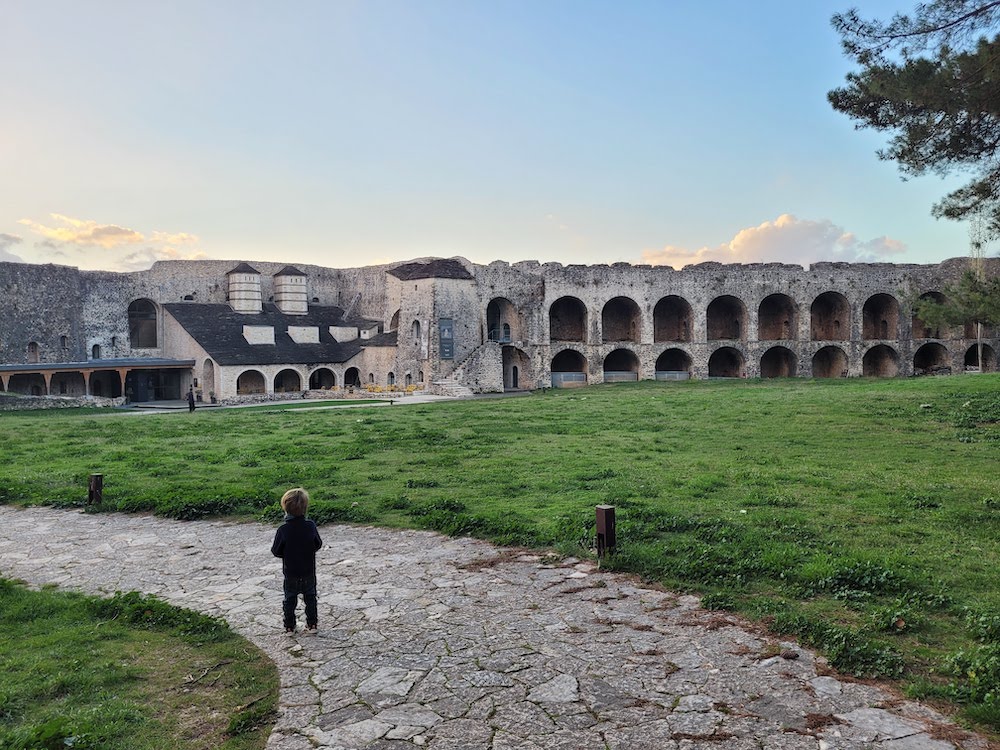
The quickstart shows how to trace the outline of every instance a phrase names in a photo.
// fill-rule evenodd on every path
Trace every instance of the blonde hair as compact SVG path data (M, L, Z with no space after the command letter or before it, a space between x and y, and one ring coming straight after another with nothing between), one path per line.
M280 504L282 508L285 512L294 516L305 516L309 502L309 495L305 489L300 487L291 489L285 492L281 499Z

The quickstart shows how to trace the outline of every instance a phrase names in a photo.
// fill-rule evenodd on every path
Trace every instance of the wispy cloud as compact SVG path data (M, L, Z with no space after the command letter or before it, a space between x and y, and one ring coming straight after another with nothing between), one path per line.
M728 263L779 262L807 265L818 261L877 262L905 252L906 246L900 241L884 236L864 241L828 220L801 220L790 214L783 214L776 219L739 231L732 240L714 247L703 247L695 251L673 246L643 251L641 262L654 265L670 265L676 268L691 264L712 261Z
M25 261L39 263L52 262L79 266L80 268L122 271L143 270L158 260L182 260L205 259L208 255L196 247L200 240L196 235L184 232L152 231L148 236L139 231L115 224L101 223L94 220L74 218L54 213L50 217L52 226L28 219L20 219L19 223L30 228L33 233L40 236L25 253ZM6 252L3 238L10 237L20 243L21 237L0 234L0 260L22 260Z
M8 250L10 247L23 242L22 238L16 235L4 233L0 233L0 261L13 262L23 262L23 259Z

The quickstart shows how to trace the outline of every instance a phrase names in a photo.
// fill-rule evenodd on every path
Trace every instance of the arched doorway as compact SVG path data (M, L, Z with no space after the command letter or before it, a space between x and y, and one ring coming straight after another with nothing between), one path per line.
M361 385L361 378L359 369L356 367L352 367L347 369L344 376L344 383L345 387L354 388L359 388Z
M240 374L237 379L237 395L256 395L266 393L266 388L264 375L260 372L255 370L247 370Z
M274 383L274 393L280 393L297 392L302 390L302 380L300 374L296 371L292 369L283 369L275 376Z
M502 297L492 299L488 304L486 310L487 340L502 343L508 343L515 339L520 339L517 310L511 301Z
M639 358L633 351L626 349L616 349L606 356L603 365L604 382L633 382L639 379Z
M586 308L582 301L575 297L565 296L556 300L549 309L550 341L567 341L582 342L586 340L587 317Z
M848 300L840 293L829 291L818 296L813 302L810 310L811 318L811 339L815 341L842 340L847 340L851 338L850 315L850 306Z
M321 367L311 373L309 379L309 388L312 390L328 390L336 386L336 376L334 372L328 368Z
M550 367L552 387L556 388L565 387L570 387L586 385L587 381L587 360L580 352L570 349L565 349L554 356Z
M503 385L505 390L514 390L533 387L529 384L530 360L525 352L513 346L502 346Z
M996 372L997 368L997 363L996 354L993 348L987 344L982 344L982 372ZM966 371L980 371L979 354L977 345L972 345L966 352L964 358L964 367Z
M769 379L774 378L787 378L796 376L796 356L789 348L781 346L774 346L767 350L761 358L760 367L761 378Z
M682 297L674 295L669 295L660 299L654 308L653 315L653 328L654 342L664 342L668 341L687 342L691 341L692 311L690 304Z
M790 340L797 338L798 324L798 308L794 301L788 296L784 294L771 294L760 303L758 310L758 338L763 341L772 340Z
M868 350L863 356L862 369L864 377L896 377L899 373L899 357L897 351L887 345L877 345Z
M914 354L913 366L915 375L934 375L951 374L951 363L948 351L943 345L936 343L927 343L920 347Z
M206 359L203 364L202 371L202 388L204 392L210 396L216 392L215 375L215 369L214 362L210 359Z
M883 293L871 296L864 304L862 314L863 318L862 335L865 340L898 339L899 315L899 303L893 295Z
M638 342L641 328L641 318L638 304L628 297L617 297L608 301L602 310L602 336L604 342L618 342L623 341Z
M709 378L741 378L745 376L745 361L741 352L733 347L722 347L713 352L709 359Z
M812 358L812 377L817 378L835 378L848 377L848 359L846 353L838 346L827 346L818 350Z
M692 359L684 350L672 348L664 351L657 359L655 365L655 380L685 380L690 378L692 365Z
M707 309L707 340L744 340L746 333L746 309L742 301L733 296L723 295L712 300Z
M155 303L148 299L137 299L130 304L128 310L128 319L130 342L131 348L154 348L158 347L157 332L157 309Z

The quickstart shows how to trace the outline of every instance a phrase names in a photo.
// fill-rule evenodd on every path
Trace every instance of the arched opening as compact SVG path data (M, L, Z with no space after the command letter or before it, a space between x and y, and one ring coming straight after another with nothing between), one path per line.
M265 379L263 374L255 370L248 370L240 374L237 379L237 395L251 395L264 394L266 391Z
M27 363L38 363L40 360L40 356L39 343L32 341L27 344Z
M96 360L101 359L101 347L97 344L93 344L91 352L91 359Z
M923 344L915 353L913 363L914 375L936 375L951 374L951 365L948 351L943 345L936 343Z
M760 363L761 378L787 378L796 376L796 355L789 349L782 346L775 346L767 350L762 357Z
M922 320L917 314L913 314L911 318L912 334L912 339L935 339L942 338L942 328L934 326ZM945 304L946 300L945 296L939 292L935 291L929 291L920 295L919 300L924 301L930 300L940 304Z
M812 377L817 378L837 378L848 377L848 359L846 354L840 347L828 346L818 350L812 359Z
M158 347L157 338L157 310L155 304L149 299L139 299L134 301L129 305L128 316L130 343L132 348L154 348Z
M587 311L583 302L576 297L566 296L555 301L549 309L550 341L571 341L584 342L587 325Z
M625 297L616 297L607 302L602 310L602 334L604 342L618 342L623 341L638 342L641 328L641 321L639 307L632 299Z
M657 359L655 365L655 380L685 380L690 378L692 363L691 357L681 349L672 348L664 351Z
M847 340L851 337L850 314L850 306L846 298L839 293L830 291L819 295L811 305L811 339L815 341L842 340Z
M336 386L336 375L330 368L318 368L310 374L309 381L309 388L312 390L328 390Z
M68 349L68 337L63 334L60 338L60 347L64 350Z
M707 334L708 340L744 340L746 332L746 311L743 302L734 296L724 295L713 299L707 309Z
M587 384L587 362L583 354L575 350L567 349L556 354L553 358L551 364L551 372L552 388L581 386Z
M993 348L987 344L982 344L982 372L997 372L997 363L996 354ZM966 371L975 372L980 371L979 353L977 345L972 345L966 352L964 358L964 367Z
M763 341L770 340L789 340L797 338L798 324L798 308L794 301L788 296L784 294L771 294L760 303L758 310L758 338Z
M350 388L361 387L361 378L359 369L356 367L352 367L347 369L344 375L344 386Z
M893 295L883 293L870 296L864 305L862 313L863 317L862 338L868 340L879 340L896 339L900 336L898 332L899 318L899 303Z
M487 333L487 340L503 343L510 343L515 338L520 339L517 310L511 301L505 298L500 297L492 299L488 304L486 311Z
M424 373L421 369L419 372L418 370L418 382L424 382Z
M45 382L44 378L41 374L33 373L16 373L11 376L8 385L8 392L18 394L40 396L45 394Z
M395 376L394 372L390 371L387 375L387 386L395 386Z
M399 325L400 310L398 308L392 316L390 321L388 330L389 332L394 331L398 329Z
M718 349L709 357L709 378L741 378L745 376L745 361L741 352L733 347L723 347Z
M405 375L404 379L404 383L406 387L412 386L413 380L411 373L407 372Z
M374 373L369 372L371 373L368 373L368 384L373 385L374 385L375 381L375 378Z
M868 350L863 356L862 369L864 377L896 377L899 373L899 361L898 352L888 345L877 345Z
M682 296L670 295L660 299L655 306L653 312L654 342L663 342L668 341L691 342L692 310L690 305Z
M281 393L297 392L302 390L302 380L300 374L296 371L292 369L284 369L277 374L274 379L274 393Z
M981 333L979 330L979 325L975 322L971 321L965 323L963 329L963 337L967 339L990 338L995 337L995 332L993 326L981 325Z
M421 335L421 325L419 320L414 320L411 325L411 332L412 340L414 344L419 344Z
M633 382L638 380L639 370L639 359L635 353L627 349L616 349L606 356L603 365L604 382Z
M513 390L531 387L530 378L530 359L524 351L513 346L503 346L502 351L503 383L505 390Z
M215 367L214 362L210 359L206 359L203 364L202 373L202 389L210 396L215 393L216 389L215 378Z

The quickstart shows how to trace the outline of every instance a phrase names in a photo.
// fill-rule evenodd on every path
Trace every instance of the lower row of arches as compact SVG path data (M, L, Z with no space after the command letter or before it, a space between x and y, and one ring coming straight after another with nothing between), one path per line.
M587 360L579 351L568 349L557 353L551 363L553 385L557 386L586 382ZM896 377L901 370L899 353L889 345L878 345L868 350L862 357L862 375L868 377ZM848 354L839 346L825 346L812 355L810 371L813 378L847 377L850 364ZM798 358L790 348L775 345L761 356L759 371L762 378L794 377L800 374ZM722 347L713 352L707 363L708 377L734 378L747 377L747 364L744 355L735 347ZM604 382L638 380L641 367L637 353L627 349L617 349L606 356L603 363ZM913 357L913 373L917 375L950 372L952 365L951 355L943 344L931 343L918 348ZM673 348L662 352L655 364L656 379L666 380L689 378L693 370L693 361L688 352ZM995 350L984 344L982 358L984 371L995 371L997 363ZM966 351L963 364L966 369L977 369L980 363L977 347L973 346Z
M308 378L308 390L328 390L339 387L350 388L366 385L409 386L424 383L424 371L414 374L407 371L399 380L392 370L385 375L385 382L377 381L375 373L370 372L364 375L357 367L351 367L344 372L341 378L331 368L319 368L311 373ZM250 369L244 371L238 376L236 385L237 395L247 395L264 394L268 392L266 376L258 370ZM307 390L303 386L303 376L296 369L286 368L275 375L271 384L273 393L292 393Z

